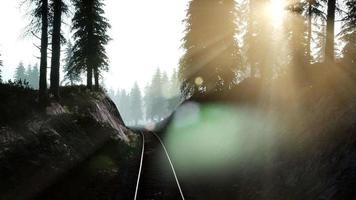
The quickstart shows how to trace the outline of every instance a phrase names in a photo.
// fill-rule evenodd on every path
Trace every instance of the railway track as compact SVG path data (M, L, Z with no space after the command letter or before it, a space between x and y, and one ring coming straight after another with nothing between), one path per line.
M178 179L175 170L165 146L162 140L156 133L152 132L141 132L142 138L142 150L139 170L136 184L134 200L142 199L146 200L151 199L159 200L158 199L166 200L173 199L175 200L180 199L184 200L185 199Z

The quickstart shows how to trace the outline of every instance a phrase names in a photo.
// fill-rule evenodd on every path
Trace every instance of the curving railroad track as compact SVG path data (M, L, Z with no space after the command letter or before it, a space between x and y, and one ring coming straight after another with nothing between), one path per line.
M150 199L154 199L156 200L160 199L164 200L175 199L185 199L178 179L175 170L165 146L162 140L156 133L152 132L141 132L142 138L142 150L139 170L136 184L134 200L142 199L146 200Z

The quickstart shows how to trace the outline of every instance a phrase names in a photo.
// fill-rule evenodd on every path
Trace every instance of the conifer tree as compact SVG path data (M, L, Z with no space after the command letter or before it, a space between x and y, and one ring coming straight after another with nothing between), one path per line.
M325 56L325 63L327 64L331 62L332 64L335 60L335 48L334 44L335 38L335 25L336 5L336 0L328 0L327 3L327 28L326 37Z
M50 6L53 13L52 27L52 50L51 63L50 84L50 91L57 99L59 96L60 74L60 67L61 47L61 43L62 37L61 33L62 15L68 12L68 8L66 4L65 5L65 0L52 0Z
M49 21L52 17L51 18L51 13L49 8L49 4L48 0L27 0L27 1L32 9L30 15L31 19L28 32L34 34L40 33L41 35L40 40L41 38L40 55L41 53L40 60L40 68L39 89L39 99L41 104L44 105L46 100L47 94L47 61L48 43L48 39Z
M182 57L180 65L180 77L182 80L182 89L186 97L195 93L204 93L228 89L235 83L237 71L240 66L240 54L238 45L235 38L237 26L236 23L236 4L235 0L190 0L186 21L186 34L183 40L183 46L186 51L185 55Z
M168 108L168 112L172 112L178 105L181 99L181 96L179 88L180 88L180 84L177 71L178 70L174 69L170 79L169 90Z
M153 119L152 106L152 95L151 88L150 84L147 84L144 89L144 93L143 102L145 103L143 103L145 110L144 108L145 114L145 119L149 121Z
M73 46L71 41L69 40L68 39L67 45L65 51L64 67L63 70L65 74L63 82L67 82L71 85L74 85L82 81L81 77L79 72L74 69L73 68L71 61L73 54Z
M174 97L175 96L180 96L180 92L179 87L180 89L180 84L177 70L175 69L174 69L172 74L170 78L170 90L169 88L170 92L169 91L170 95L170 96Z
M87 75L87 87L91 89L93 84L92 81L94 74L95 84L95 88L99 89L99 78L101 71L108 71L108 59L106 52L105 45L109 42L110 38L106 33L110 26L107 19L103 16L104 12L103 8L104 4L102 0L74 0L74 6L76 10L73 20L74 40L73 55L71 60L71 64L74 70L78 73L86 71Z
M136 126L140 120L143 119L142 102L142 97L140 89L137 83L136 81L130 93L130 109L132 121L133 121Z
M164 116L164 109L165 111L167 106L165 100L164 102L163 92L162 77L161 70L158 68L153 76L150 88L151 101L151 105L150 111L151 109L151 115L154 120L157 121L161 120Z
M2 83L2 72L3 62L1 58L1 53L0 56L0 83Z
M39 88L39 74L40 76L39 71L39 69L37 64L36 64L32 67L30 75L30 78L32 82L31 84L32 88L37 89Z
M343 20L344 22L341 33L342 39L345 43L345 47L342 51L344 63L349 67L353 67L355 73L356 71L356 1L348 0L346 3L347 13Z
M30 63L25 70L25 76L24 78L32 88L32 82L31 77L32 79L31 75L32 71L32 67Z
M15 81L19 81L24 82L26 78L26 70L24 66L23 62L20 62L15 71L14 78Z

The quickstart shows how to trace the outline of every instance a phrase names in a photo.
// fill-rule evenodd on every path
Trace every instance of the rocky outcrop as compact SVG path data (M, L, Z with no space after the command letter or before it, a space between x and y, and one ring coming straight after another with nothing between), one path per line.
M36 100L29 97L35 97L36 92L29 89L17 90L16 88L5 90L0 90L0 93L8 92L0 95L5 98L0 99L3 108L8 105L6 109L0 111L2 121L0 121L0 191L1 199L27 199L32 198L56 181L64 173L89 157L99 149L109 142L116 141L124 148L128 148L130 142L132 142L131 132L125 126L118 111L112 101L102 92L92 92L88 91L83 87L70 87L66 88L62 88L60 101L52 101L45 110L38 108ZM17 107L23 109L23 114L18 113ZM18 99L17 96L25 96L26 98ZM11 99L16 99L16 103L11 102Z

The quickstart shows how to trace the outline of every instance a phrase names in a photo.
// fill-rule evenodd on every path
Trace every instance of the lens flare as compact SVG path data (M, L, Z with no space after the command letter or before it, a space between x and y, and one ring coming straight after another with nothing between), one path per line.
M202 77L198 77L195 79L195 83L197 86L201 86L202 85L204 81Z

